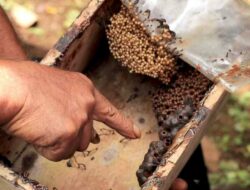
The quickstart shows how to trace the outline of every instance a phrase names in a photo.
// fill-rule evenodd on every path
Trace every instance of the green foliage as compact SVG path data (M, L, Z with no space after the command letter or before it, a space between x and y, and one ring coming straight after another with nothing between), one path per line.
M243 106L245 107L249 107L250 105L250 92L247 92L238 97L238 103Z
M243 133L247 130L250 129L250 122L249 111L244 108L244 106L242 109L242 106L236 104L235 107L231 107L228 112L231 117L233 117L234 121L234 128L237 132L242 133Z
M239 164L235 161L232 160L228 161L221 161L220 166L219 166L221 170L226 171L238 170L239 168Z
M243 137L240 135L233 138L233 144L237 146L239 146L243 145L244 141L243 143Z
M221 149L225 152L227 152L229 147L230 140L230 136L227 134L225 134L221 137L217 137L216 139L220 149Z
M221 150L223 151L227 158L230 157L234 160L221 160L219 167L219 172L215 173L211 173L209 176L212 186L217 187L224 187L232 185L236 185L242 188L248 189L250 186L250 167L243 167L249 163L250 153L250 141L249 137L250 131L250 91L239 96L232 96L229 102L227 113L231 118L233 122L230 126L226 126L225 125L226 129L220 130L222 135L215 137L215 140ZM245 160L243 165L241 160Z
M239 146L244 145L244 142L246 134L250 132L250 92L249 92L237 97L232 97L232 105L229 107L228 112L229 116L231 116L232 117L234 122L233 127L235 134L232 138L231 144L234 145Z
M243 152L244 157L249 158L250 158L250 144L248 144L244 149L244 154Z
M225 161L225 160L221 162L220 167L220 172L216 173L213 173L209 175L210 182L212 186L224 186L222 187L233 185L237 185L241 187L241 188L245 188L250 186L250 170L246 168L247 169L240 169L239 164L235 161L229 160L231 161Z

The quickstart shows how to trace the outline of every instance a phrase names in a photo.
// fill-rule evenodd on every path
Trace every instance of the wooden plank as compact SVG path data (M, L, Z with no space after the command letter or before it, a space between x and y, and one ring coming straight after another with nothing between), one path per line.
M41 62L41 64L52 66L56 66L67 70L76 71L82 71L86 66L95 54L96 50L100 45L100 41L105 35L104 31L106 23L114 12L119 9L120 3L119 1L111 0L92 0L88 5L82 12L63 37L59 39L57 43L47 54Z
M4 166L0 163L0 187L4 189L3 190L9 189L12 190L14 189L19 190L35 190L35 188L30 184L23 180L25 179L21 177L21 176L17 174L10 169Z

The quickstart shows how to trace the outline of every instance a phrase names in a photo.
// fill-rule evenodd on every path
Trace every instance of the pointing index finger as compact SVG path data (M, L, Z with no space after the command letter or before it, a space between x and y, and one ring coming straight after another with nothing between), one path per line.
M95 93L96 103L93 114L93 118L96 120L104 123L115 130L122 135L131 139L140 138L141 134L140 130L134 125L132 121L119 112L118 109L113 106L97 89L95 89Z

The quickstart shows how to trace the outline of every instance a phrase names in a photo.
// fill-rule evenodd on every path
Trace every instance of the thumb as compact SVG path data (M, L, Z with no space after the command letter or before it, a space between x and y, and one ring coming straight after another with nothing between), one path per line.
M96 120L104 123L110 127L115 130L120 134L131 139L140 138L141 134L140 129L135 126L131 120L127 118L122 114L96 89L95 90L94 94L95 92L96 103L93 114L93 118Z

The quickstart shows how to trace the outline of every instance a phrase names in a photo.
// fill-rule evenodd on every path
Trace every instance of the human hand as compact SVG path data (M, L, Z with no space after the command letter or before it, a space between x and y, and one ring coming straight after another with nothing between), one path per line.
M68 158L73 155L76 150L83 151L88 147L92 136L93 126L93 119L104 123L115 130L123 136L133 139L140 137L140 131L133 124L130 120L125 118L104 96L102 96L87 77L79 73L65 71L36 64L32 62L25 61L19 62L14 61L0 60L0 104L1 108L0 117L0 123L8 134L19 137L34 145L38 152L50 160L57 161Z

